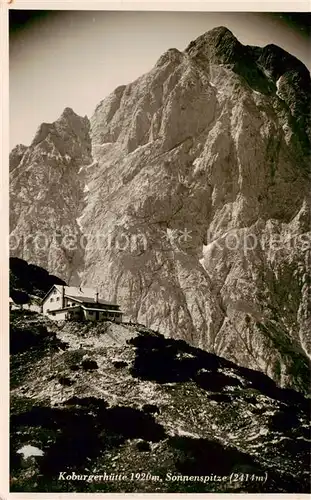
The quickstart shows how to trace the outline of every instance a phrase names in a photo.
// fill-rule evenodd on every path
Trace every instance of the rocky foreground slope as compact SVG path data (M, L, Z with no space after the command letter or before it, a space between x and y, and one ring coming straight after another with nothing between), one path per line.
M244 492L307 493L309 488L309 458L310 436L308 424L308 401L299 393L289 389L280 389L268 377L257 371L246 369L215 355L190 346L185 341L168 339L139 325L62 323L58 325L35 313L14 312L11 319L11 492Z
M265 372L281 386L307 391L309 383L310 319L310 191L309 169L310 137L310 76L305 66L294 57L274 45L259 47L243 46L229 30L220 26L191 42L184 52L172 48L160 57L152 70L131 83L119 87L99 104L89 122L67 109L55 124L43 124L29 148L18 147L12 156L11 200L12 253L44 267L67 282L99 287L101 294L109 300L118 302L131 320L247 367Z

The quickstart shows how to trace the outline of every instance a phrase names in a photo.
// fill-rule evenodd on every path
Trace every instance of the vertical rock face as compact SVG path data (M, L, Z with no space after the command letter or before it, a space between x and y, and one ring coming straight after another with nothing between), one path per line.
M39 128L31 145L27 148L22 148L22 154L16 154L16 148L10 155L10 216L11 238L11 254L38 264L59 276L63 276L67 280L77 280L77 271L82 262L83 252L74 245L72 235L78 236L80 231L77 221L83 206L83 178L77 174L82 165L91 164L91 144L89 132L89 120L78 116L71 109L66 108L60 118L53 124L44 123Z
M310 235L310 186L308 176L310 75L301 62L273 45L264 48L243 46L227 28L219 27L192 41L183 53L171 48L161 56L153 69L129 85L119 87L98 105L90 121L91 153L88 123L75 115L75 133L69 133L65 117L52 126L44 125L12 174L11 219L13 235L26 225L46 228L47 212L53 206L53 228L65 225L84 234L84 243L68 256L57 257L50 251L44 254L32 253L31 259L66 280L79 272L84 285L97 285L107 299L118 301L131 319L249 367L262 370L282 385L304 390L308 380L309 318L308 284ZM36 161L36 152L46 142L58 148L62 157L74 150L75 161L68 167ZM66 172L61 190L51 187L59 184L59 170ZM46 179L50 170L56 177L54 184ZM66 272L59 270L60 262L65 263ZM40 171L46 182L37 182ZM86 182L87 194L81 194ZM41 199L42 185L47 186Z

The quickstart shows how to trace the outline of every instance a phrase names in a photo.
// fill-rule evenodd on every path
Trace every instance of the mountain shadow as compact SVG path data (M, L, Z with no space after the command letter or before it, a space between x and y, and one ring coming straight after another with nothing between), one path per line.
M133 366L130 370L132 376L147 380L154 381L162 384L176 382L193 381L200 387L208 391L217 393L229 388L251 389L260 394L290 406L295 406L306 413L309 409L309 402L302 394L292 389L285 389L278 387L274 381L261 372L239 366L215 355L191 346L180 340L167 339L159 335L143 333L129 342L136 347L136 354ZM222 373L225 368L228 374Z
M20 295L21 297L21 292L25 293L29 295L34 295L42 298L54 284L67 285L64 281L58 277L51 274L45 269L35 264L29 264L23 259L15 257L11 257L9 260L10 278L10 295L14 301L16 300L18 304Z

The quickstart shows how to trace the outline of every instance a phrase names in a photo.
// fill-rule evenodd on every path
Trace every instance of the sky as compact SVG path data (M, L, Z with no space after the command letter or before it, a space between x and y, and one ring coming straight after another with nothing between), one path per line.
M10 34L9 40L10 58L9 66L10 92L10 148L21 143L29 146L41 122L53 122L60 116L65 107L71 107L77 114L90 117L98 103L118 86L129 83L152 68L160 56L169 48L184 50L191 41L216 26L227 26L243 44L264 46L273 43L280 46L297 57L310 69L310 14L291 14L188 12L64 11L30 11L10 10L9 24Z

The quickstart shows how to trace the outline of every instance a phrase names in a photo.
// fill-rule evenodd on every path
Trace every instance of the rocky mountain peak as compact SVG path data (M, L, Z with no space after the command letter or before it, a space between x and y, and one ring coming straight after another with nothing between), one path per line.
M167 62L180 63L182 60L184 56L182 52L175 48L170 48L163 54L161 56L158 60L156 64L156 66L161 66L167 63Z
M77 117L80 116L76 114L72 108L68 107L66 107L63 111L61 116L67 117L71 117L73 116Z
M277 94L289 108L299 130L301 145L306 155L310 150L310 94L311 86L310 73L303 63L280 47L270 43L264 47L258 47L241 44L229 29L225 27L217 27L205 33L189 44L185 51L193 61L205 70L212 65L226 65L238 75L243 78L244 83L256 91L266 95Z
M18 235L27 228L46 231L66 225L73 234L87 234L83 248L69 249L62 246L44 253L31 248L25 256L17 251L14 255L36 263L71 284L74 276L85 286L97 286L106 299L119 303L129 318L171 337L183 339L192 344L248 367L263 371L281 385L305 390L309 348L307 280L308 267L303 240L307 238L305 216L309 210L308 158L306 132L308 95L300 85L302 75L295 60L287 57L281 49L244 46L223 26L204 34L191 43L183 53L174 48L166 51L151 71L127 85L122 85L100 102L89 122L68 108L54 124L43 124L22 160L22 176L11 175L11 222L14 234ZM283 57L285 73L281 75L276 53ZM273 248L274 238L280 240L281 250ZM99 245L96 239L99 235L103 238Z
M64 124L74 132L78 132L85 128L89 130L89 120L87 116L82 117L74 112L71 108L67 107L66 107L59 118L58 119L55 123L56 127L62 124Z
M52 154L55 150L63 157L65 156L73 158L78 158L82 155L84 155L84 150L86 150L88 156L90 153L89 139L90 124L88 118L79 116L70 108L65 108L65 109L59 118L54 123L43 123L40 125L30 146L32 148L36 148L39 144L41 149Z
M243 54L243 46L228 28L220 26L205 33L190 43L186 49L186 52L193 58L206 59L217 64L231 64L236 62Z
M237 64L241 58L251 60L259 65L268 72L270 77L272 77L276 80L283 74L289 71L297 71L302 74L307 78L310 76L308 70L303 63L280 47L274 44L269 44L264 47L258 47L241 44L231 31L227 27L220 26L206 32L188 45L185 52L194 57L203 56L208 57L210 62L224 64Z
M28 259L33 263L41 262L49 269L54 269L57 276L76 276L77 263L81 260L81 249L68 249L63 245L61 236L70 233L79 234L79 227L77 221L84 203L84 179L78 174L83 167L92 163L90 129L90 124L87 117L80 117L70 108L66 108L60 116L54 123L41 123L31 144L25 151L16 169L12 171L10 182L11 201L10 222L15 247L11 252L11 256L17 256ZM42 246L39 251L35 242L37 234L41 235ZM56 241L56 233L60 235ZM71 269L73 264L75 271Z
M50 134L55 134L67 131L67 132L72 133L77 133L81 132L81 129L89 130L89 121L87 117L82 117L78 115L70 108L66 107L62 113L56 121L52 123L43 123L39 126L34 139L30 145L34 146L45 140ZM83 136L85 131L83 131Z

